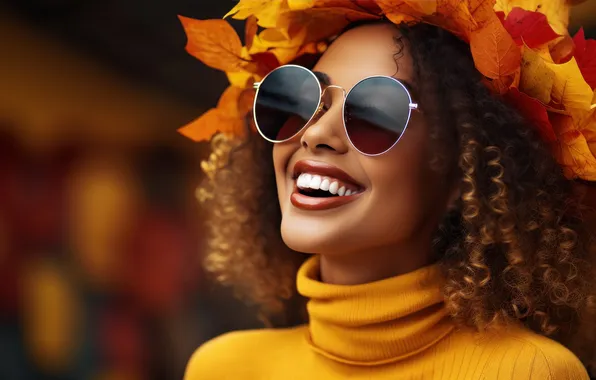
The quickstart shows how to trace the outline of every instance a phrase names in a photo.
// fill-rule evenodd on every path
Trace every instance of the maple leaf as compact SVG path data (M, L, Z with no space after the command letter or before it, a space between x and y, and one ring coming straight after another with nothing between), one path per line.
M257 18L255 16L251 16L247 18L245 26L245 43L246 49L250 51L251 48L258 30Z
M573 39L576 47L575 53L575 57L583 77L592 89L596 89L596 40L591 40L593 39L586 40L583 28L577 32Z
M553 30L544 14L537 12L528 11L518 7L514 7L508 15L503 24L505 28L510 34L518 46L526 45L531 48L535 48L545 44L560 36Z
M536 52L530 49L524 49L521 66L521 75L519 87L521 91L533 98L537 99L544 104L549 104L551 101L551 95L555 80L555 73L547 65L544 59Z
M237 71L241 68L243 61L241 57L242 45L240 39L235 31L228 22L221 20L196 20L180 16L178 16L186 32L188 41L186 47L187 52L203 62L206 65L222 71Z
M519 48L515 43L512 38L502 25L497 16L493 12L494 18L482 27L471 34L470 41L471 49L477 69L485 76L491 79L496 79L514 74L520 65L521 59L521 53Z
M536 127L542 137L548 142L553 142L557 140L556 136L548 116L548 113L546 107L538 101L534 99L515 88L511 88L505 97L509 104L515 107L526 120Z

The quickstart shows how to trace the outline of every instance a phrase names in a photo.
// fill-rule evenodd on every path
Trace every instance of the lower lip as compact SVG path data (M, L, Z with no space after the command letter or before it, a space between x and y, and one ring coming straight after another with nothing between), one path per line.
M358 198L363 193L359 193L347 196L338 196L326 198L311 197L299 193L296 187L290 198L292 204L296 207L300 209L312 211L317 210L326 210L339 207L351 202Z

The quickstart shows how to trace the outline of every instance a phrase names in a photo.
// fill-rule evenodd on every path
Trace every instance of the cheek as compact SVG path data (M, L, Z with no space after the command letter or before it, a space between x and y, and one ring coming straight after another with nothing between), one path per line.
M288 178L288 163L293 153L296 149L295 144L287 143L282 143L280 144L274 144L273 149L273 161L276 179L277 186L280 197L286 193L287 182Z

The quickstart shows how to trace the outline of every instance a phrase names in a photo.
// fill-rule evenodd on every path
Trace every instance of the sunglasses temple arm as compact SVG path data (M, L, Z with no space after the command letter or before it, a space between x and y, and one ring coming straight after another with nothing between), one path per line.
M416 103L410 103L409 106L410 109L413 110L417 110L418 108L418 104Z
M253 85L253 89L255 89L255 90L259 88L261 84L261 82L255 82Z

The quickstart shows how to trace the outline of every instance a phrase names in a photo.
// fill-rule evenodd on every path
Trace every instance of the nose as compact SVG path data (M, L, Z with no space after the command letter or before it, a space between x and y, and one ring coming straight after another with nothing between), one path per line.
M322 99L325 105L331 104L327 111L323 110L304 131L300 139L302 147L313 152L328 151L339 153L346 153L349 149L349 144L346 137L343 125L342 111L343 107L343 100L345 96L345 91L341 87L329 86L324 91ZM332 97L329 89L335 88L339 90Z

